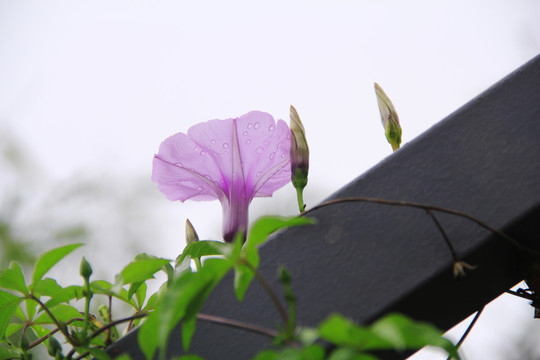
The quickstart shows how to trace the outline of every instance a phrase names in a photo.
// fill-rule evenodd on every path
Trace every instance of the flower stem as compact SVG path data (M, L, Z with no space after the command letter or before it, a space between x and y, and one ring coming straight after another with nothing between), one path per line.
M286 327L289 322L289 318L285 309L279 300L278 296L274 292L270 285L259 271L251 264L245 260L241 262L246 266L252 271L259 282L263 287L280 314L280 315Z
M303 198L303 189L299 187L296 187L297 197L298 204L300 213L303 213L305 209L306 206L305 206Z
M65 324L61 324L47 307L41 300L34 295L30 293L29 298L37 302L40 306L48 315L55 324L59 330L64 336L69 343L74 346L75 345L73 340L66 328Z
M202 263L201 262L200 257L197 257L193 258L193 259L198 273L200 271L202 267Z
M89 336L89 340L94 338L101 333L112 328L117 325L127 322L132 321L136 319L144 317L148 315L149 314L145 312L141 312L134 315L116 320L109 323L100 328L93 333Z
M85 303L84 322L82 332L82 339L80 340L84 341L84 345L86 345L87 344L89 339L87 338L89 325L90 321L90 303L92 298L92 294L89 283L88 278L84 278L85 285L84 283Z
M279 334L278 332L267 328L252 324L238 321L217 316L201 313L196 315L199 320L207 322L221 325L229 327L234 328L245 330L272 338L276 338Z
M54 334L59 331L61 331L61 329L57 327L49 332L48 334L40 338L29 344L28 349L31 349L35 347L40 344ZM68 325L75 321L84 321L84 318L73 318L71 319L64 324Z
M446 233L444 229L438 220L435 216L431 209L428 209L427 212L428 214L432 219L441 233L451 253L454 262L458 262L457 254L454 247Z
M332 205L349 202L360 202L375 203L387 205L420 208L420 209L437 211L454 215L465 218L490 231L505 240L519 249L523 251L538 255L540 255L540 252L526 247L505 233L488 225L488 224L466 213L451 209L437 206L411 202L390 200L378 198L356 197L348 197L344 198L336 199L324 202L302 213L304 215L318 209Z

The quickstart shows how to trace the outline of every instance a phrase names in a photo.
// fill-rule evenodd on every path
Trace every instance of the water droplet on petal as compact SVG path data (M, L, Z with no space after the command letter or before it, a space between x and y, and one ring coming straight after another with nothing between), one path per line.
M224 155L228 155L228 152L226 151L223 152Z
M259 177L262 175L262 172L260 171L256 173L256 176Z
M250 129L253 127L252 123L248 123L247 128Z
M283 153L281 154L281 158L283 158L287 155L284 153Z
M200 155L204 156L206 153L203 151L201 151Z
M270 125L268 129L270 131L274 131L275 130L275 126L274 125Z
M257 155L258 154L261 154L263 150L263 148L262 147L258 147L256 150Z
M215 144L216 142L215 138L214 140L213 138L211 141L212 144ZM290 135L289 134L289 136L290 136Z
M177 162L174 164L180 167L183 167L183 164L180 162Z
M229 147L229 144L228 143L224 143L223 145L223 149L224 147L225 149Z
M245 136L249 135L248 134L248 131L244 131L243 134Z
M257 129L258 129L260 125L259 122L257 122L254 124L254 128Z
M211 179L210 175L205 175L203 176L209 180L211 180Z
M269 156L270 160L272 160L275 156L275 152L272 152Z
M247 139L245 143L249 145L251 142L251 141L249 138L248 141Z

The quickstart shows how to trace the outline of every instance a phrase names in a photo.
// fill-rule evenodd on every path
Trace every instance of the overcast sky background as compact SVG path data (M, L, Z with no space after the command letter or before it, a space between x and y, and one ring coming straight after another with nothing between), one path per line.
M392 153L381 126L372 83L378 82L394 102L402 123L405 144L540 52L540 3L533 0L501 1L227 1L21 1L0 0L0 141L16 143L24 152L30 167L36 167L25 183L5 174L3 181L4 191L17 189L29 205L14 219L28 235L27 218L34 216L44 222L42 211L68 213L75 218L82 213L105 234L119 222L132 221L124 230L147 240L129 244L116 244L108 237L88 244L85 250L116 273L137 250L172 258L183 248L184 220L189 217L203 239L220 237L222 207L216 202L169 203L150 181L152 157L162 140L197 123L211 119L236 117L252 110L262 110L288 122L289 105L294 104L304 122L311 151L310 178L305 198L309 208ZM532 326L532 309L521 299L509 299L486 312L464 347L467 358L511 359L515 349L509 344L522 333L510 330L509 321L522 330ZM78 194L84 181L103 183L108 189L95 196L97 204L106 204L108 196L123 204L125 211L118 215L116 206L73 203L69 207L49 204L51 193ZM265 213L295 214L295 202L293 186L286 186L271 199L255 199L250 217ZM133 231L146 222L144 231Z

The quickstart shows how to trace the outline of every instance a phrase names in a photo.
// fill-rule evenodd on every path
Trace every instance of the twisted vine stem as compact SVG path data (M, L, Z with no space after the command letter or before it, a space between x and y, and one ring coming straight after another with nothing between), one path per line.
M450 214L465 218L473 222L495 234L505 240L519 249L523 251L540 255L540 252L526 247L505 233L491 226L477 218L466 213L448 208L437 206L405 201L398 201L379 198L359 197L345 197L324 202L312 208L301 213L301 215L305 215L318 209L341 203L356 202L374 203L386 205L419 208L428 211L436 211Z

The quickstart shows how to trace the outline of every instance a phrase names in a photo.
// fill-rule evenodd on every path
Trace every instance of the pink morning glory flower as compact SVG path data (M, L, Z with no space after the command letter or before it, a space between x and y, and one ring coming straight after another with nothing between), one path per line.
M223 211L223 238L230 243L238 231L246 232L248 223L248 206L254 197L270 196L277 190L289 182L291 177L290 160L290 131L286 123L280 119L277 124L271 115L263 112L253 111L238 118L222 120L212 120L192 126L186 133L178 133L166 139L160 146L158 154L154 156L152 180L158 184L158 189L170 200L184 201L189 199L200 201L218 199L221 203Z

